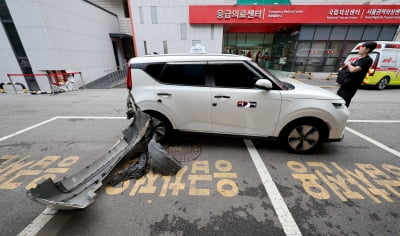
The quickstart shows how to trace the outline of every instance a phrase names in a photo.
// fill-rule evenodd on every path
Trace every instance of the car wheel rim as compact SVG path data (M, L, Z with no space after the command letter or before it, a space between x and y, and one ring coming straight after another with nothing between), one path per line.
M382 90L383 89L387 86L388 82L389 81L385 78L381 80L379 84L379 88Z
M166 129L165 125L162 121L158 119L153 117L152 119L152 123L153 127L154 135L157 141L161 140L165 135L166 133Z
M300 125L302 126L298 126L291 131L288 136L288 144L290 148L299 152L303 152L311 149L318 144L319 140L319 130L314 127L310 125Z

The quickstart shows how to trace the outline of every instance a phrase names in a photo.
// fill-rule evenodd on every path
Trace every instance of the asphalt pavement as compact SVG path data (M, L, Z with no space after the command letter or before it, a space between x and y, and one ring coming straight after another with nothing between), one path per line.
M128 180L117 186L104 185L97 193L96 201L85 210L56 212L30 200L25 195L27 189L49 177L57 180L73 174L98 158L110 149L122 134L122 130L131 123L125 119L127 89L86 89L58 94L35 95L19 93L0 94L1 115L0 138L0 235L217 235L396 235L400 230L400 145L398 141L400 128L400 110L399 87L381 91L366 89L359 90L350 107L350 118L343 142L323 144L315 154L303 155L290 154L272 142L225 137L213 137L201 135L179 134L163 146L167 151L182 162L184 168L175 176L162 176L150 173L136 181ZM300 81L322 87L334 92L338 89L334 80L316 76L312 78L298 77ZM121 170L129 164L131 160L125 160L115 171Z

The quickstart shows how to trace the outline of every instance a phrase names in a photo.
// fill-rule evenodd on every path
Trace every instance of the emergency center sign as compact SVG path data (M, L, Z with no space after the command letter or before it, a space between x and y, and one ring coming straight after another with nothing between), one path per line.
M198 5L189 6L189 20L190 24L236 24L279 23L290 23L297 24L301 23L318 24L398 24L400 21L400 5L309 5L256 5L246 6L214 5L210 6Z

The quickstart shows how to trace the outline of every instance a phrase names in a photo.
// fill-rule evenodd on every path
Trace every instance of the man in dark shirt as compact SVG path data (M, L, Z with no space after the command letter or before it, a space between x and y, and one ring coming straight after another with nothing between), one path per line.
M359 59L353 63L344 65L344 67L347 67L350 73L349 77L351 81L341 86L337 92L338 95L342 97L345 101L348 108L352 99L358 89L370 67L372 65L373 61L371 57L369 57L369 53L373 51L377 46L376 42L365 42L360 46L358 54L361 55Z

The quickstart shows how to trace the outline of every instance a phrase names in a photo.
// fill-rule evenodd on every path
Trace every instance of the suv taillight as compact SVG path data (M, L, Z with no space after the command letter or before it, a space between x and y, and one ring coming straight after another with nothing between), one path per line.
M130 63L129 62L127 66L126 79L126 85L127 89L131 90L133 86L132 83L131 67Z

